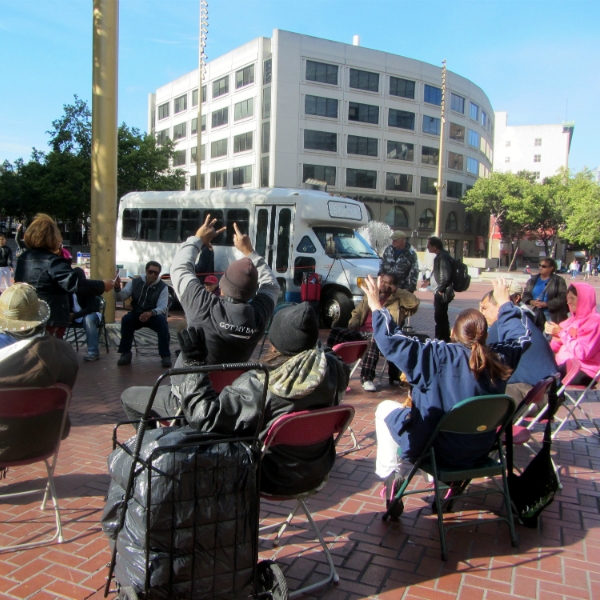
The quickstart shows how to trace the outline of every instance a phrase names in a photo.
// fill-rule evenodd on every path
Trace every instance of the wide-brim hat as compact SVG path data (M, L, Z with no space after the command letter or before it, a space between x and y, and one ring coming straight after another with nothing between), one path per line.
M39 299L35 290L31 285L24 283L15 283L0 295L0 331L13 332L23 332L37 327L47 322L50 316L50 309L48 305L45 301Z

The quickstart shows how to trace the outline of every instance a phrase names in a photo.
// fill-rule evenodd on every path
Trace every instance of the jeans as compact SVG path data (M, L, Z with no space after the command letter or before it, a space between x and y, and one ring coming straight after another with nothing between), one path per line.
M0 267L0 287L4 286L7 290L11 285L11 274L10 267Z
M436 293L434 296L434 309L435 331L435 337L436 339L448 342L450 341L450 329L448 311L449 303L444 301L444 300L440 294Z
M83 317L83 325L86 335L86 339L88 350L88 355L99 356L99 352L98 341L100 320L97 313L92 313Z
M148 327L157 333L158 337L158 349L161 357L170 357L170 337L168 325L165 315L154 315L145 322L140 321L141 313L128 312L121 320L121 339L118 351L120 354L131 352L133 342L134 332L144 327Z

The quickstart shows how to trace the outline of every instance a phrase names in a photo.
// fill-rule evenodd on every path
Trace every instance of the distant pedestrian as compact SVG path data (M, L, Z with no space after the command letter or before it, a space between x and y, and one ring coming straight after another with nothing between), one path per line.
M571 279L575 279L578 275L580 266L578 262L574 259L570 265L569 268L570 273L571 271Z
M585 262L583 274L584 272L584 281L590 280L589 279L591 275L592 268L590 259L589 259Z
M12 256L12 249L6 245L6 239L4 235L0 235L0 287L4 287L4 290L8 289L11 285Z

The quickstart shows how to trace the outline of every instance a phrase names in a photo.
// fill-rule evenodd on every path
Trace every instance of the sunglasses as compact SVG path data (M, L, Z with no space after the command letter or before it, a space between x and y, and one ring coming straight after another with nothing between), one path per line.
M539 265L539 268L553 268L549 265Z
M160 271L154 270L147 270L147 274L154 275L159 275L160 273Z

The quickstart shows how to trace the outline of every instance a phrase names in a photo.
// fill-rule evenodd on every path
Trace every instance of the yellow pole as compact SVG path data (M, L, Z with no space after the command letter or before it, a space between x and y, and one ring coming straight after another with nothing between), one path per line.
M117 157L118 149L117 132L118 16L119 4L118 0L93 0L93 79L92 102L92 158L91 181L91 232L90 236L91 274L92 279L114 279L116 260L115 252L116 240L117 196ZM107 322L114 322L115 306L111 295L107 300L105 316Z
M441 113L440 142L438 165L438 174L436 190L437 191L436 208L436 213L435 236L440 237L441 233L442 207L442 195L445 185L443 182L443 164L444 156L443 152L444 144L445 120L445 106L446 84L446 60L442 60L442 90Z

